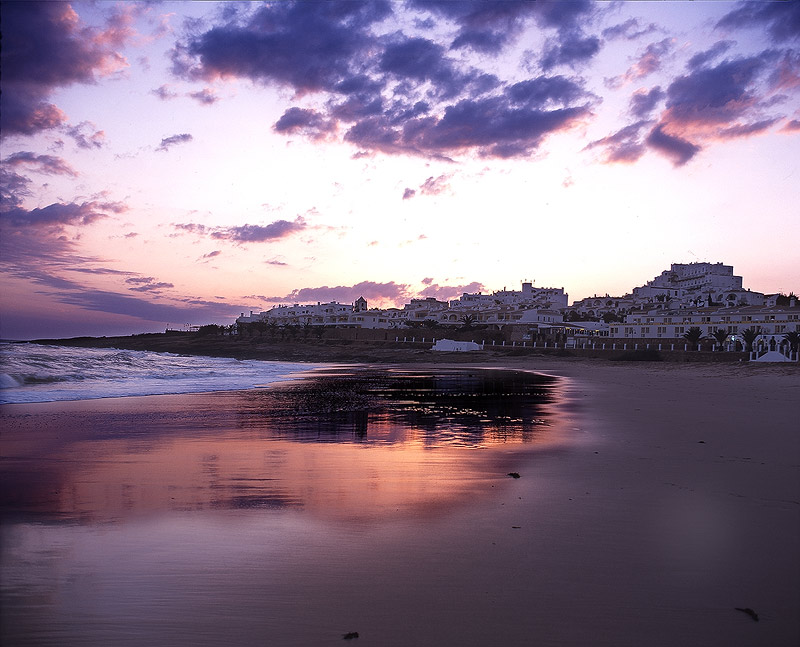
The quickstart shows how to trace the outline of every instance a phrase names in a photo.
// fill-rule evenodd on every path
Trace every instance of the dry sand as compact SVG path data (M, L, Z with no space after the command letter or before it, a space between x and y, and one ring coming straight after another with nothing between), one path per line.
M343 508L316 496L313 485L283 500L280 516L238 512L200 521L190 514L165 516L156 509L132 519L73 525L54 540L45 529L3 518L3 644L36 644L41 622L62 622L70 614L84 624L83 644L161 644L308 645L339 644L344 632L359 631L358 645L750 645L793 646L800 643L800 510L800 371L797 366L628 364L548 358L503 359L503 365L561 376L565 400L557 417L558 442L504 448L468 460L471 478L441 485L462 494L430 506L436 492L416 492L423 504L393 515L406 491L385 498L347 494L353 487L381 489L379 463L359 467L366 476L347 481L347 471L336 472ZM203 420L236 418L232 396L129 398L121 410L114 402L4 407L4 455L42 456L42 470L85 416L104 416L113 426L163 408L175 434ZM295 471L320 463L326 444L278 448L284 465L291 454ZM156 460L132 438L125 447L126 465ZM217 465L198 438L194 464L211 471ZM30 430L43 420L40 442L22 441L12 430ZM164 449L165 474L190 470ZM21 602L34 580L37 606L21 610ZM70 587L88 593L82 605L66 600ZM253 459L244 444L231 461ZM323 503L292 508L294 500L302 498ZM164 547L181 543L181 559ZM759 621L736 608L753 608ZM519 480L505 477L507 470L520 473ZM147 429L135 428L132 436L147 435ZM379 460L401 459L390 451ZM23 553L30 564L15 563Z

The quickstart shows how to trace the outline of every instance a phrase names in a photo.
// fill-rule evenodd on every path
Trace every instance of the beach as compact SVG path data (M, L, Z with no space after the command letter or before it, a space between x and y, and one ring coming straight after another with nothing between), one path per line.
M155 396L3 406L2 644L66 644L103 645L326 645L357 631L357 645L796 645L800 639L800 444L796 419L800 392L800 371L796 365L708 364L614 362L531 356L391 367L423 377L435 373L482 375L490 368L540 373L555 378L527 386L525 407L499 410L493 405L478 417L448 404L447 425L437 423L409 397L397 398L400 417L372 411L370 389L353 389L349 400L328 399L326 408L311 411L292 403L318 400L319 392L283 387L254 391ZM363 368L343 365L327 374L349 376Z

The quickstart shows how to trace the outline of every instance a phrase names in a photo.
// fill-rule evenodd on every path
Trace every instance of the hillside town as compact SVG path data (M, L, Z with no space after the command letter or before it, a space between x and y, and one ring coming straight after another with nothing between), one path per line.
M652 347L668 349L696 347L711 350L750 350L796 356L800 329L800 307L794 294L766 294L743 288L743 278L733 274L733 267L722 263L695 262L686 264L676 263L651 280L622 296L597 295L568 304L568 295L563 288L539 288L528 282L522 283L521 290L501 290L490 294L467 293L449 302L433 298L413 299L401 308L371 308L362 296L352 304L328 303L281 305L260 313L242 314L235 322L239 333L250 329L281 330L300 329L321 334L327 329L373 331L370 337L388 339L426 338L431 339L446 337L515 345L558 344L566 348L600 344L615 348Z

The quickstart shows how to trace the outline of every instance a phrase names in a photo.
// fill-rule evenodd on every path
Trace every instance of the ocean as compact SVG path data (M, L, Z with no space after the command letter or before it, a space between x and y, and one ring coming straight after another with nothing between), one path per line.
M424 613L441 602L452 626L463 608L473 618L494 578L474 582L471 567L522 536L517 508L537 481L529 456L556 452L563 442L562 393L558 379L523 371L457 366L349 366L226 359L107 349L87 349L28 344L1 344L3 391L0 409L3 448L0 496L0 641L4 646L236 646L340 644L343 637L356 631L380 645L471 644L460 639L448 643L434 633L426 641L406 632L407 618L420 616L414 602L422 589L433 597L421 607ZM308 380L293 376L318 367ZM429 618L425 627L441 626Z
M0 343L0 404L12 404L96 399L114 397L175 394L250 389L283 380L294 373L319 367L313 364L189 356L161 353L112 349L78 348L28 343Z

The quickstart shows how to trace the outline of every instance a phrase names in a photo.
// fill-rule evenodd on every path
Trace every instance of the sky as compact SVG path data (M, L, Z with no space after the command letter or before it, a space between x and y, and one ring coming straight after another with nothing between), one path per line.
M525 279L538 287L563 287L572 301L597 294L623 295L677 263L708 261L732 265L747 287L764 293L800 292L800 2L370 1L325 2L2 2L2 74L0 78L0 270L2 274L0 336L5 339L131 334L212 323L231 324L238 315L283 304L367 300L371 307L401 306L412 298L453 299L466 292L518 289Z

